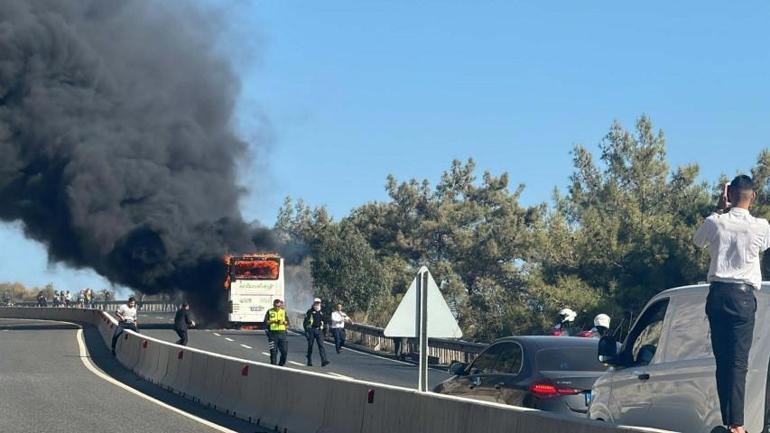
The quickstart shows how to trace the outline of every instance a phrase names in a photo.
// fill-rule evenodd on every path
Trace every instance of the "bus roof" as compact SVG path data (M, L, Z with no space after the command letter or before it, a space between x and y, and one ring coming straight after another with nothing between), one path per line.
M231 255L225 256L225 261L236 260L254 260L275 259L279 259L282 257L276 253L248 253L250 254Z

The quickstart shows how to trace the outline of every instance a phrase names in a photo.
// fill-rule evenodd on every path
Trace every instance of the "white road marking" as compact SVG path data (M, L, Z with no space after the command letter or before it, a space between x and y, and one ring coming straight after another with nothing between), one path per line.
M225 338L226 340L232 342L236 340L226 337Z
M328 372L327 374L332 376L341 378L350 379L354 379L354 378L340 374L332 372Z
M221 336L221 334L214 332L214 335L217 336Z
M262 352L262 354L266 356L270 356L271 355L267 352Z
M93 373L104 380L133 394L139 397L151 402L180 415L188 418L213 429L220 432L231 433L237 433L234 431L201 418L176 408L140 392L116 380L100 371L92 364L84 342L82 327L77 330L77 340L79 348L80 359L86 368ZM73 323L67 322L59 322L62 323ZM80 325L72 324L76 326Z
M248 349L253 349L252 347L244 344L240 344L240 346L245 348Z
M291 364L298 366L304 366L304 364L298 362L292 361L287 361Z

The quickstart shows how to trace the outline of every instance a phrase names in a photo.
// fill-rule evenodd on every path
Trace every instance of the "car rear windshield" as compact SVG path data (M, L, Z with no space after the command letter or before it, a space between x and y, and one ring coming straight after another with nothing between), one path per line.
M603 371L607 367L598 361L597 348L551 348L539 350L536 354L536 360L538 371Z

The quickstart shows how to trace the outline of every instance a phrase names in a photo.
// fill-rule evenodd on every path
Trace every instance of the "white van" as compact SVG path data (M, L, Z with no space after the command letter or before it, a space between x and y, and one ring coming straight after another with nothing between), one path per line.
M590 418L619 424L658 428L687 433L708 433L722 424L715 380L715 364L711 347L709 325L705 312L708 284L701 284L667 290L653 297L637 320L622 347L611 337L602 338L599 345L599 358L613 367L593 384L592 401L589 411ZM770 327L767 321L768 307L770 303L770 283L764 282L761 291L755 292L758 306L752 347L749 356L749 369L746 388L745 427L749 433L770 433L768 398L770 387L768 380L768 366L770 362Z

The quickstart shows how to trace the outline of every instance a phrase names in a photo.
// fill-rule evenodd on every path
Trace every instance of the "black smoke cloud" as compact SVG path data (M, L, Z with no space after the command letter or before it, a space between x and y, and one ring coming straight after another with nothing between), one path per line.
M3 0L0 6L0 219L7 221L22 220L26 235L47 245L50 259L77 267L90 267L113 282L148 293L183 291L198 307L218 305L224 272L221 260L222 254L276 247L268 231L256 229L243 221L237 203L243 192L237 185L235 172L238 161L247 157L247 145L233 133L233 114L239 83L227 62L214 53L218 27L197 9L183 1L119 0Z

